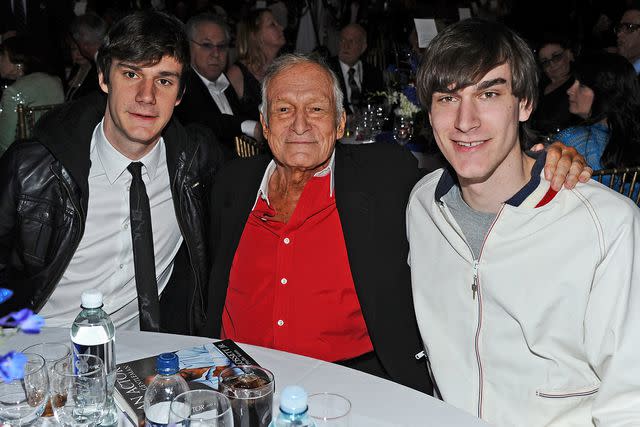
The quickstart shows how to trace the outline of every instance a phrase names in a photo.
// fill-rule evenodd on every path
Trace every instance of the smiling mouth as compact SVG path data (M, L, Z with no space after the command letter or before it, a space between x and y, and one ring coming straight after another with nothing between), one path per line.
M472 141L468 142L462 141L454 141L456 144L460 146L469 148L478 146L486 142L488 140L482 140L480 141Z

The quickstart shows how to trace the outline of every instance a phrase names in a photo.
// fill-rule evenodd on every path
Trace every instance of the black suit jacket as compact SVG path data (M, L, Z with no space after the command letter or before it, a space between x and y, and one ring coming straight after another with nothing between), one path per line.
M362 61L362 74L361 91L364 96L367 94L385 90L384 82L382 72L378 69ZM346 112L351 113L353 112L348 101L346 88L348 84L345 80L337 57L332 57L329 61L329 65L336 75L340 83L341 89L344 95L343 105Z
M384 144L337 146L335 161L335 196L356 291L374 349L387 373L395 381L424 392L431 392L431 385L424 361L416 361L414 355L422 349L413 307L409 268L407 263L408 247L405 225L405 209L411 189L421 176L413 155L397 146ZM233 161L217 177L212 196L212 232L211 236L212 270L207 306L209 310L205 335L219 337L231 265L245 225L256 198L258 189L270 157L261 156Z
M224 92L234 115L223 114L213 99L208 89L202 80L193 70L189 70L187 76L185 92L180 103L174 111L180 122L186 125L194 123L198 123L211 129L218 141L220 143L235 153L234 137L242 135L241 126L242 121L246 119L236 114L240 111L238 98L231 84Z

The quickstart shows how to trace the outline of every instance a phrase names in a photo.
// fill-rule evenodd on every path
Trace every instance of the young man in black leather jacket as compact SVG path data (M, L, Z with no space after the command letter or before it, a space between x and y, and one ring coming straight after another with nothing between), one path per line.
M188 41L179 21L166 15L154 12L129 15L113 26L98 53L100 85L106 95L84 98L58 108L39 122L33 139L14 144L0 159L0 286L13 290L15 296L0 306L0 315L25 306L43 315L49 326L68 326L78 310L82 290L97 287L104 293L104 306L119 327L137 329L139 317L129 209L129 188L132 178L126 166L129 162L142 162L142 180L146 184L153 227L153 243L160 309L159 330L180 333L196 333L204 319L205 286L209 274L207 245L209 208L208 189L222 159L219 147L206 130L197 128L185 129L171 116L184 91L184 75L190 64Z

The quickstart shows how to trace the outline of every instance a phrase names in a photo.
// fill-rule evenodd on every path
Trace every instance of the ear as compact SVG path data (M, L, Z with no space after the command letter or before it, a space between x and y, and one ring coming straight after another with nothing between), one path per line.
M529 118L533 110L533 106L531 102L530 101L529 103L527 99L521 99L519 102L519 117L518 117L520 122L526 122Z
M341 139L344 135L346 124L346 112L343 111L343 112L338 122L336 137L336 139Z
M186 85L180 92L178 95L178 96L174 105L174 107L179 105L183 97L186 90Z
M105 83L104 79L104 75L102 71L99 71L98 77L99 81L99 85L102 91L107 94L109 93L109 88L107 84Z
M260 122L262 127L263 133L263 135L265 139L269 140L269 129L263 116L261 112L260 114Z

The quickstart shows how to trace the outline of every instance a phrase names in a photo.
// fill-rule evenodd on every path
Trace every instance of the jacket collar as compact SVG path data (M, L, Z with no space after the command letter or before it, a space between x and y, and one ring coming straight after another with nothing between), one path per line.
M538 187L540 183L540 176L546 161L546 151L540 152L527 152L528 155L536 159L531 172L531 179L515 194L504 203L515 207L520 206ZM435 196L436 200L441 200L443 196L447 194L454 185L459 185L455 171L450 167L446 167L437 184L435 191Z

